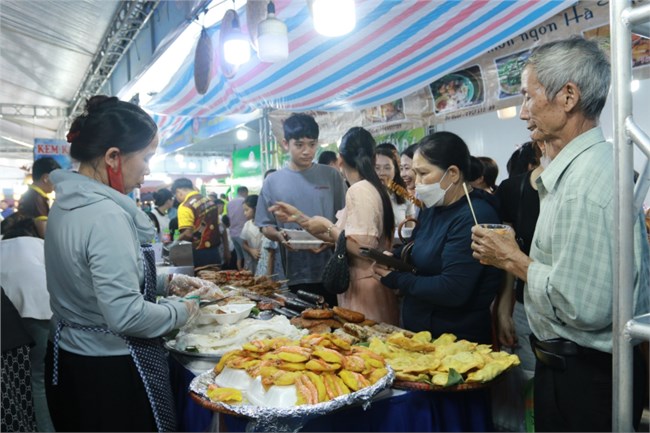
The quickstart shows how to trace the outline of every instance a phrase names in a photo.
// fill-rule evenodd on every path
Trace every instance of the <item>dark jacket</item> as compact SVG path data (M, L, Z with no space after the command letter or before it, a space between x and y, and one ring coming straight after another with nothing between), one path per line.
M453 333L458 337L481 343L491 343L491 321L489 308L502 281L503 273L496 268L482 265L472 257L471 240L471 231L474 221L467 201L462 199L448 206L424 209L419 213L418 225L413 234L414 243L410 259L418 270L417 275L401 272L392 272L381 280L384 285L397 290L404 296L401 317L404 328L417 332L426 330L431 332L434 338L443 333ZM472 203L479 223L500 223L494 197L482 191L471 192Z
M24 327L22 319L18 311L11 301L6 295L3 289L1 291L1 351L3 353L22 346L31 346L35 343Z

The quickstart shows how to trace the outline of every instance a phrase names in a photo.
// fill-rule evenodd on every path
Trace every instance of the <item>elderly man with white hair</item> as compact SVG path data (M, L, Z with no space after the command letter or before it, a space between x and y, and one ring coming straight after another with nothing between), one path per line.
M610 83L610 66L607 58L594 42L579 37L544 44L533 51L522 73L522 92L524 99L520 116L527 124L532 140L545 142L546 153L553 159L537 181L540 198L540 212L529 256L520 251L512 234L504 236L476 226L472 229L474 257L485 263L504 269L526 282L524 293L525 308L532 332L531 344L537 360L534 383L535 431L612 431L612 313L614 280L613 257L617 254L612 236L614 229L614 166L612 145L606 141L599 125L599 117L606 100ZM649 253L642 213L640 209L634 225L634 315L649 312ZM634 427L638 427L643 404L642 395L646 380L639 346L634 348Z

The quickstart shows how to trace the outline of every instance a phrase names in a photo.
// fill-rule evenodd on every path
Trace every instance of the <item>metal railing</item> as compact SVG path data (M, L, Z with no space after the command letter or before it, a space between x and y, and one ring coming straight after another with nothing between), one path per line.
M83 112L83 104L86 98L95 94L101 89L140 31L154 12L160 0L147 1L143 0L127 0L121 2L107 31L87 70L83 80L73 97L69 115L71 119L77 116Z
M612 430L616 432L626 432L633 431L633 348L632 343L634 338L648 338L650 334L650 319L647 315L633 319L634 259L634 223L641 205L650 185L650 164L646 163L642 176L633 191L633 152L632 143L637 144L646 155L650 158L650 140L634 121L632 113L632 95L631 91L632 63L631 28L650 19L650 4L632 7L631 0L613 0L610 4L610 19L612 82L615 173L615 188L614 207L616 211L614 218L615 232L613 326L613 385Z
M59 106L48 106L30 105L5 103L0 105L0 116L5 117L28 118L34 118L61 119L66 117L68 108Z

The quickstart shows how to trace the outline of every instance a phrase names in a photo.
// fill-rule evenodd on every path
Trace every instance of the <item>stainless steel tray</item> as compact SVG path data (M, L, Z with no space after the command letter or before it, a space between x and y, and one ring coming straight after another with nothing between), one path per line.
M221 358L221 355L208 354L204 353L182 351L172 347L168 342L164 342L164 346L177 361L187 369L191 371L195 374L199 374L206 371L214 368Z

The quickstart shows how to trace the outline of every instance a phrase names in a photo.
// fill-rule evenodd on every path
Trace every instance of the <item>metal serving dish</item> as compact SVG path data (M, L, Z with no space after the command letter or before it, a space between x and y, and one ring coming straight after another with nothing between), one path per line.
M175 348L170 345L169 342L165 341L164 346L177 361L190 371L197 375L213 368L218 363L221 358L220 355L209 354L203 353L182 351Z

